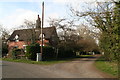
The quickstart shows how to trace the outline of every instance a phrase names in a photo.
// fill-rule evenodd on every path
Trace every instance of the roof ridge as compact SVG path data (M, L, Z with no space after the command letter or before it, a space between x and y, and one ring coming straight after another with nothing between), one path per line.
M29 29L25 29L13 30L16 31L27 30L36 29L40 29L42 28L27 28ZM45 27L42 29L50 28L55 28L53 27Z
M29 38L29 36L32 36L31 34L28 35L28 33L31 33L32 29L19 29L19 30L16 30L11 34L11 36L9 37L9 40L13 40L14 37L15 37L16 34L21 35L19 37L20 40L24 40L24 39L27 39L27 37ZM43 29L43 33L46 34L46 37L47 39L50 38L52 36L52 34L54 34L57 35L55 27L45 27ZM37 38L39 35L41 31L39 28L34 28L34 30L40 30L38 32L37 31L35 35L36 35ZM25 34L24 36L23 34ZM33 32L34 33L34 32ZM27 35L27 36L26 36Z

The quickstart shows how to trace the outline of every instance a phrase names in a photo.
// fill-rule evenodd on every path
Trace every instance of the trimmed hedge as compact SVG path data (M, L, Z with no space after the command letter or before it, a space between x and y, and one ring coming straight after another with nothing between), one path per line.
M64 47L62 46L58 48L58 53L55 53L55 49L53 47L49 46L43 46L43 49L42 60L46 61L44 60L48 60L56 58L66 58L75 57L76 55L75 51L74 53L73 51L74 50L68 47ZM28 59L35 60L36 60L36 55L37 57L36 53L40 53L40 48L39 44L31 44L31 45L26 47L26 52L27 50L26 55L28 58Z
M53 47L49 46L44 46L43 49L43 55L42 56L43 60L48 60L54 58L55 58L56 53L55 55L55 49Z
M26 55L28 58L29 59L34 60L35 62L37 55L35 54L40 53L40 48L39 44L31 44L30 46L26 46L26 52L27 50ZM49 46L43 46L43 50L42 59L45 60L50 59L55 57L55 53L53 48Z
M74 50L68 48L62 47L61 46L58 50L58 56L56 57L61 58L68 58L76 56L76 53L72 51Z
M26 54L25 55L29 58L27 59L36 60L36 53L40 53L40 48L39 44L31 44L30 46L26 46Z

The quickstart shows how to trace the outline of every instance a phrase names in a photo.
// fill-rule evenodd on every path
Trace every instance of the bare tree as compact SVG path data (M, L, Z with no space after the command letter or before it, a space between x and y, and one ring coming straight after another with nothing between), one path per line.
M24 20L24 24L21 25L20 28L27 29L32 29L36 27L35 25L37 25L35 23L26 19Z
M76 10L71 7L71 9L70 9L73 15L73 16L77 16L77 18L85 17L84 18L85 20L91 24L89 25L96 27L100 29L100 31L107 31L107 28L105 27L111 27L114 25L110 25L108 24L113 23L112 15L113 17L114 13L112 12L113 10L113 6L115 6L111 3L113 2L96 2L97 7L96 5L96 7L91 9L91 8L88 7L87 10L89 10L85 12L81 12L77 10Z
M66 40L69 36L73 35L73 34L75 31L73 27L76 26L74 24L74 20L64 19L66 18L53 19L49 18L48 23L49 21L50 26L55 26L56 27L58 32L60 33L59 37L63 40L66 41Z
M119 17L120 17L119 15L120 9L119 11L120 6L120 2L96 2L96 7L91 8L87 8L85 12L81 12L78 10L74 10L76 9L71 8L71 13L72 11L73 16L77 17L79 20L81 17L85 17L84 18L89 24L90 25L95 27L99 29L101 33L100 36L100 40L99 38L100 43L101 51L104 51L106 56L106 59L110 61L113 59L115 59L115 57L117 61L118 58L116 58L118 54L119 56L119 52L118 45L115 44L119 44L119 40L118 38L119 34L118 36L119 31L118 26L119 28L119 20L120 22Z
M33 22L25 19L24 22L24 24L20 25L21 26L14 30L20 30L21 29L25 31L25 34L22 35L26 36L25 41L28 46L30 41L31 42L34 43L36 39L36 34L35 30L36 24ZM30 35L31 35L31 36L30 37Z
M6 41L10 35L9 36L9 31L2 27L2 25L0 25L0 36L2 40L2 41L6 42Z
M86 52L91 52L96 49L98 49L98 45L94 42L96 41L92 39L82 39L78 41L77 44L79 45L80 49L78 50Z
M2 27L2 25L0 25L0 49L2 49L2 56L5 56L8 52L7 40L9 36L9 31Z

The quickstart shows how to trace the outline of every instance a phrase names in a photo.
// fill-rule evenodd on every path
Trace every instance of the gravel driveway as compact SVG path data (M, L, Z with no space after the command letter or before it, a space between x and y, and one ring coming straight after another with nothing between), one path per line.
M93 64L95 60L96 60L98 56L91 58L87 58L77 59L73 61L69 62L56 64L52 65L44 66L46 65L41 65L29 64L21 63L11 62L3 61L3 70L2 68L3 72L2 77L5 78L112 78L112 76L108 75L104 74L106 73L101 72L95 68Z

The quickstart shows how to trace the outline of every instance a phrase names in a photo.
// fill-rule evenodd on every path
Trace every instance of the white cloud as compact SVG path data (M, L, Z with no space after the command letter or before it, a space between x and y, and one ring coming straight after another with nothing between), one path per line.
M1 21L4 26L8 29L11 29L19 26L22 25L25 19L35 22L37 18L38 13L33 11L21 9L17 9L14 13L8 16L7 16L3 19L1 20L3 21Z
M0 21L0 23L2 23L4 27L5 25L5 28L9 30L13 28L16 28L23 24L25 19L29 20L33 22L36 22L37 17L38 13L33 11L22 9L17 9L14 13L10 15L5 17L5 18ZM50 14L45 16L44 25L44 27L49 27L48 19L49 17L52 18L59 18L59 15L56 13L52 13ZM41 18L41 15L40 16Z

